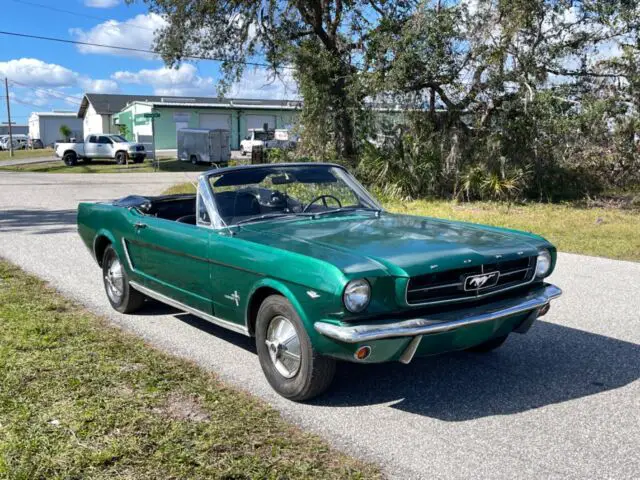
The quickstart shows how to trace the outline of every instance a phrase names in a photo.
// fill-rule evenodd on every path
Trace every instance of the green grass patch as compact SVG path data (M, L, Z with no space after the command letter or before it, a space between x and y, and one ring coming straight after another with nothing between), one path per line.
M75 166L70 167L65 165L61 159L59 162L37 163L9 166L4 167L0 166L0 170L41 173L136 173L155 172L151 159L139 164L131 163L125 165L117 165L115 161L103 160L95 160L89 163L85 163L81 161ZM168 158L161 158L159 162L159 167L158 171L165 172L179 172L202 171L211 170L211 166L203 164L195 166L188 162L184 162Z
M277 412L255 398L231 388L189 362L167 355L147 345L136 337L113 327L60 295L39 280L0 259L0 467L0 478L24 479L41 478L310 478L379 478L378 469L337 452L318 438L286 423Z
M534 203L522 205L510 205L494 202L479 202L463 203L434 200L420 200L408 202L385 202L383 207L393 212L458 220L522 230L542 235L554 244L561 251L625 260L640 261L640 211L636 209L608 208L604 207L587 207L574 204L552 204ZM175 185L164 193L190 193L194 191L193 185L187 183Z
M9 156L10 151L0 151L0 161L5 160L14 160L26 158L47 157L53 157L54 153L53 149L47 148L46 149L24 150L17 150L12 153L14 153L13 158Z

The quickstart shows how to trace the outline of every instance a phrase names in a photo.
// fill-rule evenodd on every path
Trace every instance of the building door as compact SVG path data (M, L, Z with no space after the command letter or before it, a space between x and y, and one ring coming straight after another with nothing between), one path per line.
M273 115L246 115L247 129L263 129L264 125L267 124L269 129L275 129L276 123L276 117Z
M227 114L199 114L199 127L207 129L223 129L231 131L231 115Z

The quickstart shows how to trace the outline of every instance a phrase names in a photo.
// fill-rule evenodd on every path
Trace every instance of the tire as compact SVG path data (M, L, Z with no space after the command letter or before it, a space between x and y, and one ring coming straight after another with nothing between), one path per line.
M126 152L121 151L116 153L115 158L117 164L119 165L123 165L127 163L128 161L128 156Z
M77 165L78 161L77 156L74 152L69 152L64 154L63 158L63 162L68 166L73 166Z
M241 149L240 154L241 152L241 156L246 156L247 154L247 152L243 149Z
M191 155L190 160L190 161L192 164L193 165L198 165L199 162L198 161L197 157L195 155Z
M145 300L145 296L141 293L130 287L128 277L125 269L116 252L110 244L105 250L102 261L103 277L103 281L107 298L114 309L121 313L131 313L141 308Z
M502 346L507 339L509 335L498 336L500 337L495 337L487 341L475 346L466 350L473 352L480 353L487 353L492 351Z
M283 297L279 295L272 295L264 300L258 311L256 325L256 346L261 366L268 381L274 390L285 398L298 402L308 400L321 394L329 387L335 374L336 364L335 360L321 355L314 349L307 333L298 315L292 305ZM280 330L284 337L277 338L278 325L283 326ZM273 359L279 355L280 363ZM284 340L288 343L289 349L285 345ZM299 353L297 362L294 358ZM297 368L291 366L297 364Z

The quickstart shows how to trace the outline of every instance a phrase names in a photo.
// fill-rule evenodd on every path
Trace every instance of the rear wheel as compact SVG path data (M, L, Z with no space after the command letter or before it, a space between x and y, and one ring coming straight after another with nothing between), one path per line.
M126 164L128 160L128 156L126 152L116 152L115 158L116 162L118 165L122 165Z
M257 314L256 329L256 345L262 369L270 385L281 395L293 401L302 401L310 399L324 392L332 382L335 372L335 360L321 355L315 350L299 317L292 305L281 295L272 295L263 302Z
M143 294L130 287L128 277L124 267L113 247L110 244L105 250L102 263L103 273L103 281L108 300L114 309L122 313L131 313L137 310L143 305L145 298Z
M486 353L494 350L498 348L504 344L508 337L508 333L507 335L499 336L500 337L495 337L487 341L475 346L466 350L473 352L480 353Z
M78 160L77 159L77 155L73 152L69 152L64 154L63 159L64 164L68 166L72 166L77 165Z

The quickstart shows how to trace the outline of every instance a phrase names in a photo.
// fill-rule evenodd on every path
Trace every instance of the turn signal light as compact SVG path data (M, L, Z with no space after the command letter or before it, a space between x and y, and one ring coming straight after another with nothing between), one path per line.
M358 360L364 360L369 356L371 352L371 348L368 346L362 346L358 348L354 354L354 358Z

